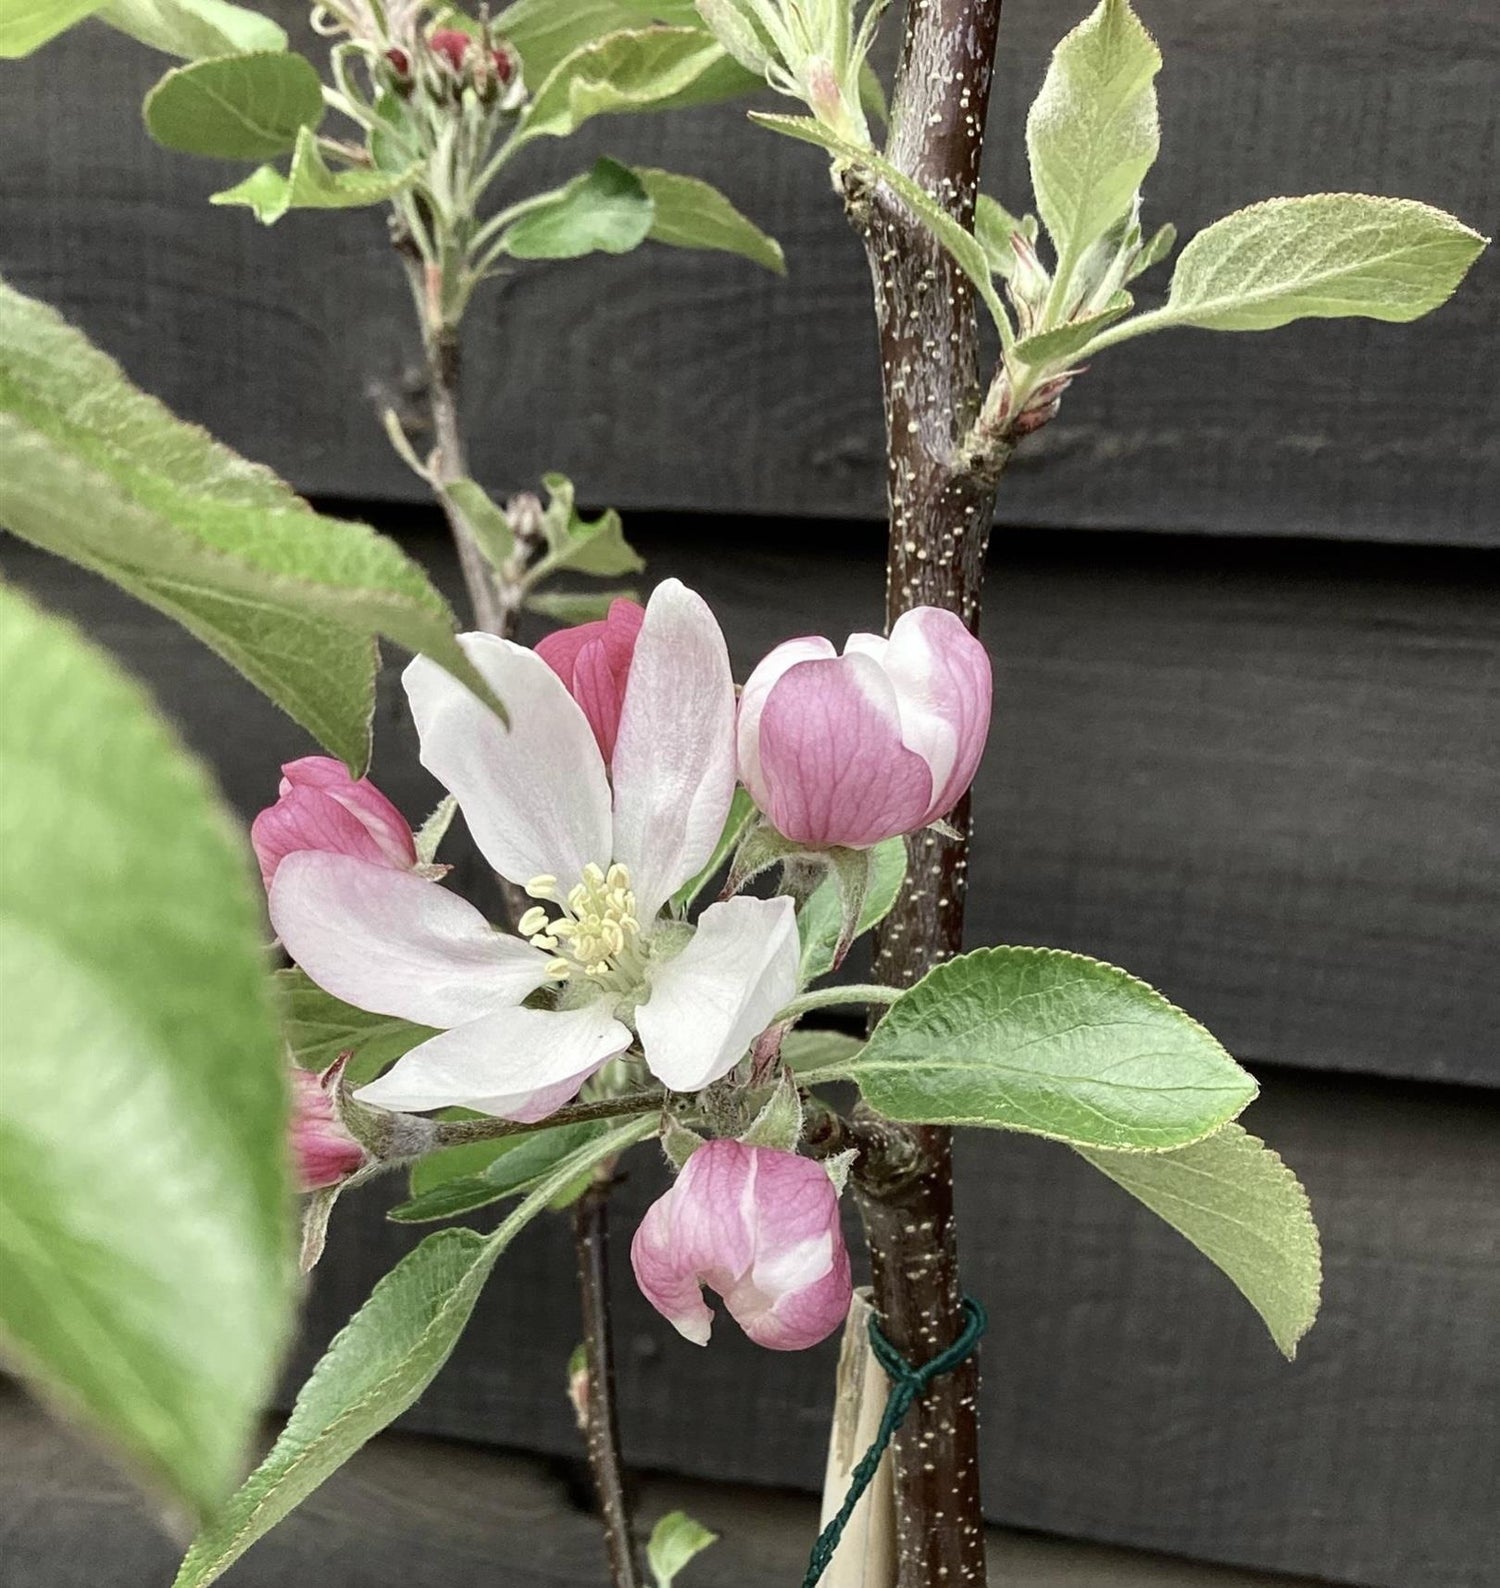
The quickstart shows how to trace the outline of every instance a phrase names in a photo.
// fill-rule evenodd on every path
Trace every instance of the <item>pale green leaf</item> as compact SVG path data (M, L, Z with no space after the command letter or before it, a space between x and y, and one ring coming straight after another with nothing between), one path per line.
M640 179L627 167L607 157L599 159L590 171L576 176L560 188L534 196L516 207L515 219L502 230L498 243L503 251L518 259L568 259L596 252L623 254L644 243L653 223L653 203Z
M516 143L540 136L566 137L594 115L627 113L691 103L714 96L721 69L728 59L715 38L700 29L689 27L656 27L614 33L588 43L561 60L537 90L521 121Z
M1010 336L1010 321L993 285L991 267L983 247L933 197L873 149L850 143L838 137L813 118L751 112L749 118L776 131L823 148L841 162L863 169L889 186L943 245L978 292L1004 338Z
M1029 112L1026 132L1033 186L1040 215L1056 250L1059 295L1063 297L1075 265L1088 248L1127 213L1159 150L1159 129L1154 79L1162 64L1157 46L1125 0L1103 0L1088 18L1058 43L1041 89Z
M0 1353L47 1399L101 1433L156 1486L201 1515L230 1492L276 1370L290 1317L292 1216L286 1172L285 1066L263 968L260 911L245 843L206 779L135 686L70 630L0 588L0 981L5 1071L0 1113Z
M1115 294L1109 304L1098 312L1084 315L1050 330L1042 331L1018 340L1011 351L1014 358L1033 367L1048 365L1066 365L1091 344L1096 336L1129 312L1134 303L1130 293L1121 290Z
M302 128L316 128L324 114L321 82L313 65L301 55L283 52L256 52L201 60L169 71L147 94L143 111L147 129L157 142L178 152L229 159L264 160L293 149Z
M519 52L528 84L538 87L562 60L584 45L609 34L657 23L692 28L702 24L692 0L517 0L497 14L495 31Z
M640 591L632 587L619 587L600 591L552 591L528 595L524 602L525 609L561 625L569 626L605 619L614 600L640 601Z
M718 1536L681 1511L675 1511L661 1518L652 1530L648 1544L648 1562L658 1588L672 1588L676 1578L692 1559L716 1542Z
M141 42L164 53L192 59L258 52L284 52L288 45L287 35L275 21L257 11L222 0L107 0L98 15L104 21Z
M889 1117L918 1123L984 1125L1036 1134L1078 1145L1156 1151L1187 1145L1208 1135L1238 1114L1256 1096L1256 1085L1204 1028L1144 983L1115 967L1076 954L1024 946L977 950L936 967L887 1011L860 1054L836 1072L857 1082L868 1103Z
M0 525L119 584L183 624L243 672L333 752L357 768L367 760L378 634L433 656L466 680L474 677L454 638L452 614L423 572L391 542L365 528L316 515L267 470L248 463L131 386L115 364L48 308L0 284Z
M842 1072L864 1046L864 1040L834 1029L798 1027L783 1038L781 1050L782 1061L796 1072L824 1070Z
M414 834L414 845L419 863L430 866L434 861L438 850L450 827L458 809L456 797L446 794Z
M830 874L811 894L799 911L797 921L801 946L800 980L806 984L831 970L844 919L838 877ZM863 935L884 919L896 901L907 873L906 839L896 836L868 849L869 872L854 935Z
M210 202L217 205L241 205L251 208L263 225L272 225L292 209L341 209L380 204L411 183L416 167L397 173L376 169L331 169L322 156L315 133L306 125L297 132L292 162L286 175L271 165L263 165L235 186L211 195Z
M353 1054L346 1073L349 1085L360 1085L374 1079L407 1051L437 1034L435 1030L392 1017L357 1009L317 987L299 968L274 973L281 1005L283 1034L298 1067L322 1072L345 1052Z
M550 498L541 525L549 547L548 555L538 562L527 575L528 589L562 568L608 578L643 570L645 563L624 538L620 515L612 508L593 521L585 520L576 510L574 485L565 476L553 473L542 477Z
M103 0L5 0L0 10L0 59L14 59L28 55L98 9Z
M1236 1124L1228 1124L1202 1141L1170 1152L1148 1154L1079 1149L1085 1158L1180 1232L1231 1279L1262 1317L1278 1347L1290 1360L1317 1315L1321 1285L1320 1243L1305 1190L1277 1154Z
M653 168L635 167L635 173L655 206L649 237L654 241L677 247L722 251L739 254L778 274L786 274L782 247L740 212L717 188L696 178Z
M514 553L514 536L505 514L476 481L460 478L442 486L443 493L457 510L488 563L499 572L504 568Z
M1165 223L1142 246L1130 266L1125 279L1132 280L1168 257L1176 243L1178 229L1171 223Z
M1300 318L1358 316L1399 323L1415 319L1447 301L1487 241L1447 213L1417 201L1348 194L1325 194L1268 200L1229 215L1193 237L1179 256L1165 306L1108 331L1092 345L1096 349L1154 329L1183 325L1219 330L1266 330Z
M698 874L685 883L672 898L672 908L683 914L702 891L724 867L757 814L753 800L744 788L737 786L720 836L710 857Z
M175 1580L174 1588L202 1588L218 1578L257 1540L299 1504L370 1439L414 1403L451 1354L492 1266L520 1231L595 1162L618 1154L656 1129L655 1118L622 1124L559 1163L489 1237L464 1229L443 1230L428 1237L377 1284L368 1302L335 1339L302 1389L286 1427L268 1455L194 1543Z
M1013 238L1018 233L1024 234L1025 224L988 195L980 193L975 200L974 235L984 251L992 273L1008 278L1015 270L1016 260Z

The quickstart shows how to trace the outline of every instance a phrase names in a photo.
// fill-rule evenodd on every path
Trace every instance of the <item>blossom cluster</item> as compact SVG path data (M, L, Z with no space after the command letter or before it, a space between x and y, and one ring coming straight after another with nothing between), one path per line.
M682 901L716 854L738 783L782 840L815 856L915 832L953 809L973 778L988 730L991 684L987 654L953 614L925 607L899 618L889 637L853 635L840 656L826 639L795 639L776 648L752 672L738 701L723 633L701 597L670 579L642 607L617 600L606 619L553 634L532 650L485 633L462 636L466 656L508 710L509 726L451 673L420 657L403 674L424 765L455 800L485 861L531 901L511 932L501 932L422 863L409 825L369 782L320 757L288 764L277 800L252 827L274 926L287 953L320 988L357 1007L436 1030L355 1095L360 1104L410 1114L455 1106L526 1124L544 1120L581 1093L645 1069L671 1094L694 1095L725 1081L799 991L800 952L794 899L737 895L716 900L690 920ZM775 1349L799 1349L826 1336L846 1313L851 1284L833 1180L822 1164L789 1151L723 1137L700 1144L636 1233L631 1256L643 1293L687 1338L706 1343L710 1318L699 1287L708 1285L752 1338ZM323 1087L301 1085L297 1140L305 1186L326 1185L353 1156Z

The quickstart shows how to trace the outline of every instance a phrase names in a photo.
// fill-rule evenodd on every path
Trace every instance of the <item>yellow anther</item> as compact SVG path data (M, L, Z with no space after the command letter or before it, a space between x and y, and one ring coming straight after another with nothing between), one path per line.
M559 946L559 939L551 933L539 933L532 936L529 941L536 948L549 952L555 951Z
M628 869L620 863L615 863L610 866L605 879L612 889L623 889L628 888L629 878Z
M517 929L520 935L531 938L545 930L549 918L547 913L540 905L529 908L517 922Z
M606 873L596 862L590 862L585 865L582 874L583 882L595 890L605 883Z
M532 898L550 900L556 898L557 878L553 874L539 874L531 879L525 886L524 892Z
M545 969L545 975L550 979L560 981L567 980L571 974L573 968L569 960L559 957L550 961Z

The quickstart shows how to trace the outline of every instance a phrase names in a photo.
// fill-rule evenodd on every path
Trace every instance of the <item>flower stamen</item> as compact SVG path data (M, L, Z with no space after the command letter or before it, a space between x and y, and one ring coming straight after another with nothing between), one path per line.
M518 923L518 929L534 946L556 955L547 968L549 978L564 980L577 972L625 991L641 970L639 943L641 929L627 867L616 862L606 870L592 861L583 868L581 881L562 897L555 876L543 875L532 879L526 886L527 895L558 904L562 914L551 918L539 905L527 910Z

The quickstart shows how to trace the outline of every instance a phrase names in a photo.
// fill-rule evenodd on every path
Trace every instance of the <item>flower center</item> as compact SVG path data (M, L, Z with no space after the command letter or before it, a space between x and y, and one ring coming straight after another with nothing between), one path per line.
M627 867L616 862L606 871L592 862L584 868L581 881L563 896L556 877L544 874L533 878L524 888L528 896L557 906L560 913L552 916L540 903L527 910L518 923L518 930L532 945L554 955L548 967L548 977L561 983L580 973L615 990L628 990L639 978L644 961L644 945Z

